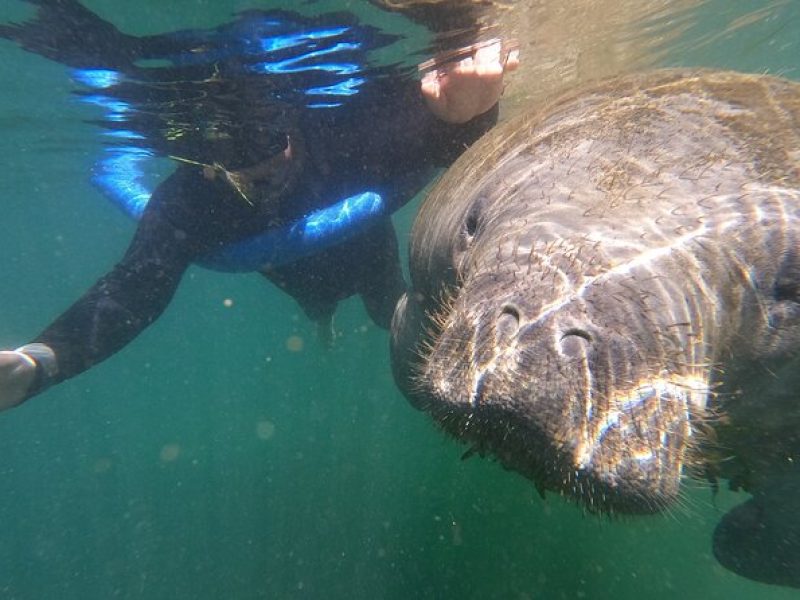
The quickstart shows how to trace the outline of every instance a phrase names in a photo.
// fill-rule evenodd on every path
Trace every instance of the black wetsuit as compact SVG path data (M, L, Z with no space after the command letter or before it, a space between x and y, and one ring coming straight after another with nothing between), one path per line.
M123 347L165 310L185 270L194 261L227 244L267 229L270 212L248 204L222 179L208 180L199 167L183 166L157 188L122 261L34 340L51 346L59 360L57 381L77 374ZM414 175L431 175L434 168L448 164L496 120L496 109L464 126L453 126L437 120L423 105L416 82L412 89L383 98L385 111L375 106L348 113L346 121L309 127L307 144L339 149L325 153L326 165L312 165L287 202L296 204L316 200L318 205L362 189L382 188L397 207L412 198L424 181ZM286 266L264 272L274 282L293 296L313 320L330 317L338 300L360 293L374 322L387 328L395 305L404 288L394 231L388 219L363 235Z
M432 177L436 169L449 164L496 121L497 107L463 125L446 124L426 108L416 79L384 73L368 83L339 110L304 110L299 118L283 117L290 133L272 131L278 138L287 137L295 147L292 167L298 169L291 185L277 198L242 197L225 178L195 165L182 165L155 190L123 259L70 308L34 339L55 351L58 369L50 378L39 377L30 395L83 371L122 348L161 314L171 299L187 266L231 243L265 231L278 221L286 222L345 197L367 190L377 191L389 202L390 213L413 197ZM265 269L263 274L296 299L310 318L321 321L331 318L338 301L359 293L373 321L387 328L396 302L404 289L395 233L389 217L369 230L314 255L277 268ZM43 44L23 29L0 32L32 50L53 57L54 41ZM97 18L70 0L60 0L54 4L76 23ZM83 47L74 47L69 59L73 65L85 63ZM102 46L112 48L107 39L123 35L104 24ZM127 36L114 47L141 45L141 39ZM172 46L183 43L180 37L167 39ZM128 59L121 55L113 60L116 67ZM93 29L102 31L95 21Z

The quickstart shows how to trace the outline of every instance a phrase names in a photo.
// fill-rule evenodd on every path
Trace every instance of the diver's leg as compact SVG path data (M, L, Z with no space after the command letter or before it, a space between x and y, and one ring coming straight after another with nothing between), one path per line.
M317 255L279 268L267 268L259 272L281 290L292 296L308 319L316 323L320 339L327 345L333 341L333 316L337 307L338 297L330 293L330 282L325 274L318 276L317 273L324 273L325 269L317 269L321 256Z
M364 252L362 256L364 266L361 280L358 285L358 290L366 310L373 322L381 328L389 329L397 302L406 290L406 286L401 267L396 233L391 221L387 220L373 229L364 241Z
M405 285L400 264L397 238L390 219L386 218L357 236L312 255L282 266L263 269L262 274L278 287L293 297L309 319L318 323L324 339L330 329L329 324L339 301L357 294L361 296L367 311L373 321L382 328L389 328L396 302L405 290Z

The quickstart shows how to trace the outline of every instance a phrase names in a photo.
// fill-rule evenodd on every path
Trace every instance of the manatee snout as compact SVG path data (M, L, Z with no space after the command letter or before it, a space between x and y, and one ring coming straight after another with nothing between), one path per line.
M481 453L494 456L505 466L535 481L540 489L548 489L579 499L590 511L644 513L658 511L677 497L686 453L692 433L689 420L691 396L687 390L661 377L652 357L642 352L641 340L628 327L624 335L614 322L595 323L580 302L555 308L542 303L537 287L518 280L511 296L502 282L478 278L473 286L468 281L446 305L448 310L434 319L437 324L419 364L416 383L410 395L417 406L430 413L443 428Z

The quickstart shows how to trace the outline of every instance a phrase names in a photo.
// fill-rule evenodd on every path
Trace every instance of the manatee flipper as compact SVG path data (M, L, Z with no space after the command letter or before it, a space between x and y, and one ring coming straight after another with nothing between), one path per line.
M800 588L800 479L796 475L790 480L781 480L756 491L751 499L737 506L725 514L714 530L713 551L718 562L727 569L743 577L764 583Z

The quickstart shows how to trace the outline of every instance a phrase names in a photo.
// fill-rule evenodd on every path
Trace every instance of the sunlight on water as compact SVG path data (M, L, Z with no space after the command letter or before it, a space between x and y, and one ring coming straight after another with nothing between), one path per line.
M386 333L372 325L358 300L345 301L335 317L333 343L328 346L290 298L255 275L230 275L192 268L163 317L119 355L0 418L0 520L0 598L11 600L111 598L671 598L791 598L793 591L754 583L725 572L711 557L709 538L718 517L745 497L723 490L714 496L703 483L690 484L682 505L666 516L612 521L591 517L556 496L543 501L530 483L484 459L459 460L465 449L448 440L406 402L394 386L389 367ZM0 348L14 348L37 333L121 257L134 226L90 185L89 173L102 149L92 107L76 102L68 71L0 40L0 115L2 278L0 289ZM800 76L800 4L790 1L534 0L501 4L488 32L517 39L523 61L507 89L504 116L553 97L557 92L604 76L656 65L717 66ZM240 10L281 6L281 2L189 0L159 1L86 0L85 4L127 32L143 35L168 30L216 26ZM322 10L354 10L371 24L407 35L384 50L376 62L414 64L430 57L431 36L421 27L366 3L343 0L286 4L307 14ZM0 22L19 21L32 12L21 0L3 0ZM417 205L413 203L396 216L402 247Z
M699 66L775 72L796 78L798 66L794 57L799 43L797 4L787 0L767 2L724 2L717 0L642 0L601 2L581 0L569 4L537 1L514 3L511 8L500 11L502 28L519 41L525 58L516 77L523 82L509 89L512 105L505 108L511 113L533 102L544 100L565 89L615 74L655 66Z

